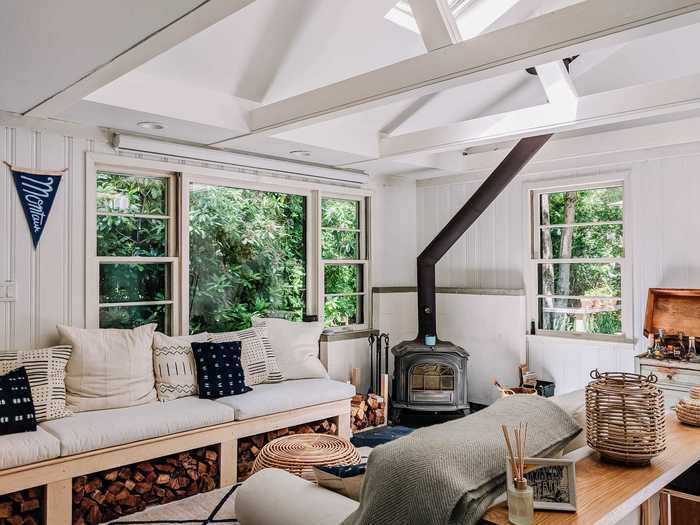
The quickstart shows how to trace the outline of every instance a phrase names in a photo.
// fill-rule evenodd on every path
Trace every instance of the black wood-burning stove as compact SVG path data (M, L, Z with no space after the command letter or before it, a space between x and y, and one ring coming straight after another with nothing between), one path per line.
M415 340L402 342L391 349L395 359L394 366L392 408L394 421L402 409L407 409L425 412L451 412L468 410L467 383L467 363L469 355L466 350L450 342L438 340L436 329L435 265L478 218L517 174L547 141L551 135L521 139L494 171L417 258L418 335Z

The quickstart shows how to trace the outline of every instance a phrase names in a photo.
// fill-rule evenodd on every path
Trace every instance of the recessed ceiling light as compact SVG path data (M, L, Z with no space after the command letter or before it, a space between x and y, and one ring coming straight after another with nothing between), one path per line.
M307 150L293 150L289 152L290 155L298 157L307 157L311 156L311 152Z
M143 129L152 130L161 130L165 129L166 126L164 124L157 122L146 121L142 122L138 122L137 125Z

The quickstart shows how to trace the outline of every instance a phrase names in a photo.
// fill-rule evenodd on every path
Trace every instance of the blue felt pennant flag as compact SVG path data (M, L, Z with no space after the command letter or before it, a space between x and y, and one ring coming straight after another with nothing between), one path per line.
M61 180L61 175L40 174L21 170L13 167L11 170L15 185L30 231L35 249L38 244L45 226Z

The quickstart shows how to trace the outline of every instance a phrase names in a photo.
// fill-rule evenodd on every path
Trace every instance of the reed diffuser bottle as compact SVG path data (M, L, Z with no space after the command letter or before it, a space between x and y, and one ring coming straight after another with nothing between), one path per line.
M509 431L506 426L502 424L502 430L504 435L509 456L510 468L513 483L508 485L507 495L508 509L508 519L514 525L532 525L534 521L534 504L533 489L529 486L525 477L525 443L527 435L527 425L520 425L513 430L515 446L512 445Z
M534 521L534 510L533 489L528 485L526 480L519 480L515 479L513 488L508 490L507 496L508 506L508 518L511 523L515 525L532 525Z

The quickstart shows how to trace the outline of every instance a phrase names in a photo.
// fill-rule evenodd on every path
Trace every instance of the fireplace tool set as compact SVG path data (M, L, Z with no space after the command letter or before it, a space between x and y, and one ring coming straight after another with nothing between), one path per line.
M382 373L389 374L389 335L385 333L378 335L370 334L368 338L368 342L370 366L370 381L368 394L381 394L381 377ZM382 347L384 351L384 362L385 372L382 372Z

